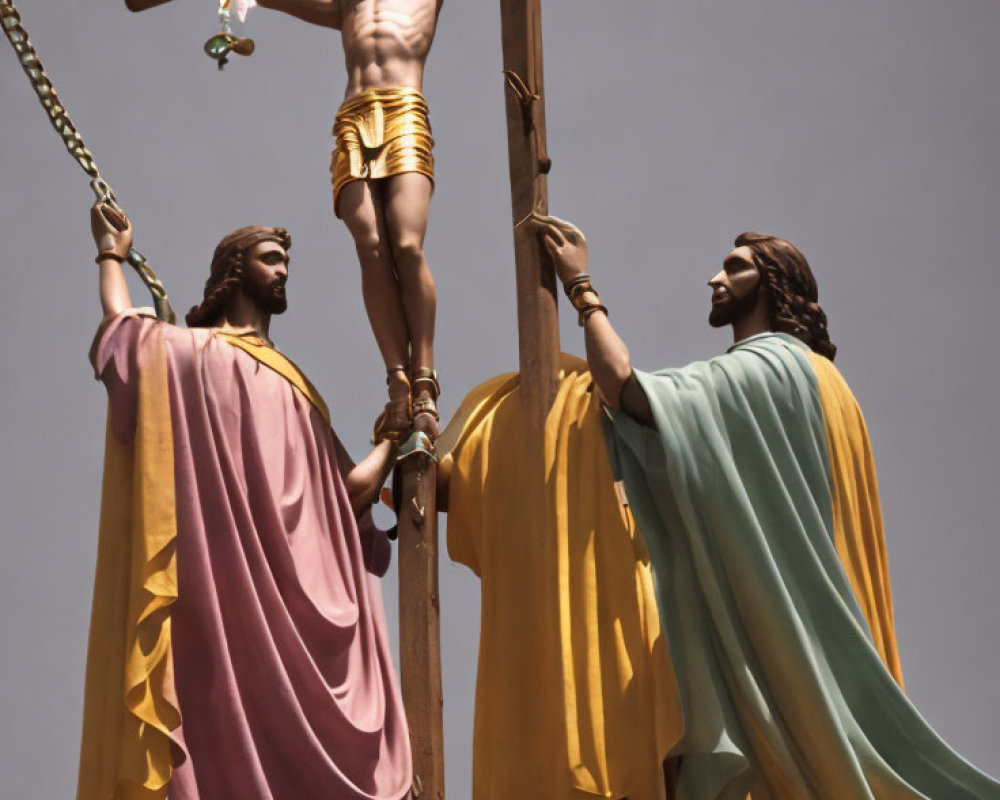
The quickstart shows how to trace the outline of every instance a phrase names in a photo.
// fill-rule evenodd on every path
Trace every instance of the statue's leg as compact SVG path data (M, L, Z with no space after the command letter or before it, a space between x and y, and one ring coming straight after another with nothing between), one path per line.
M433 367L433 346L436 304L436 288L423 251L432 186L431 181L421 173L404 173L384 179L386 224L402 301L408 325L414 366Z
M433 370L433 346L436 310L436 288L425 257L423 246L427 225L432 183L425 175L418 173L403 173L384 179L386 224L410 338L412 375L417 376L420 369ZM417 413L421 402L436 400L436 391L430 391L428 386L415 385L413 398L415 405L414 427L436 437L438 431L437 421L430 416Z
M384 212L383 186L369 181L357 180L344 185L339 198L339 211L354 240L362 272L362 293L367 314L379 349L387 369L408 363L407 347L409 338L405 313L395 272ZM388 375L388 389L390 400L399 401L409 396L409 386L404 374L392 371Z

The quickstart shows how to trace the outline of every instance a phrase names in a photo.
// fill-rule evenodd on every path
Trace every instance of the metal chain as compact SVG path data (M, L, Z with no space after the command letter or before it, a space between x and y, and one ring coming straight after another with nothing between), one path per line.
M27 75L52 125L61 138L67 150L91 179L90 185L98 199L121 210L112 189L102 177L92 154L84 145L82 138L59 99L56 91L44 70L22 24L18 11L11 0L0 0L0 19L4 32L17 54L22 67ZM136 271L152 295L157 317L172 323L177 319L163 285L140 252L131 247L125 259Z

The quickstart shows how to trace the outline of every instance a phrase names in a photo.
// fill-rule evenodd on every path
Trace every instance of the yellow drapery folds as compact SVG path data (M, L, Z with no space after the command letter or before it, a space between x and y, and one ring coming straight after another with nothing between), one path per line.
M890 673L902 688L903 680L894 629L892 600L882 516L874 461L862 412L842 376L828 359L810 352L809 359L816 374L827 435L831 472L835 547L871 630L875 646Z
M529 433L520 402L517 375L494 378L470 393L438 445L453 458L449 496L448 545L451 558L469 566L482 580L482 618L474 743L474 800L506 800L517 797L575 800L596 797L658 800L664 796L662 761L682 732L676 685L659 624L646 548L627 510L618 503L601 429L600 408L585 362L564 354L558 395L546 423L544 442Z
M273 370L283 377L314 406L328 425L330 424L330 415L328 407L318 391L294 362L286 356L268 345L261 338L235 335L217 330L216 335L252 356L255 360Z
M148 350L148 359L139 375L136 433L132 444L119 442L108 425L98 553L87 665L78 800L132 799L145 800L165 798L174 760L181 757L181 747L171 736L181 723L174 686L169 607L177 598L176 531L172 436L165 347L159 339Z

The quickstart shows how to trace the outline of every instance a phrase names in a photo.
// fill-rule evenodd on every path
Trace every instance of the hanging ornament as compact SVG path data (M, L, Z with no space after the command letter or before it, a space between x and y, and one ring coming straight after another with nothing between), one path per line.
M231 52L243 56L249 56L254 52L255 46L253 39L237 37L233 32L231 22L232 12L231 8L232 0L220 0L219 13L220 31L205 43L204 48L207 55L216 60L220 71L228 62L228 56ZM256 0L236 0L237 14L241 21L245 20L246 14L249 8L256 4Z

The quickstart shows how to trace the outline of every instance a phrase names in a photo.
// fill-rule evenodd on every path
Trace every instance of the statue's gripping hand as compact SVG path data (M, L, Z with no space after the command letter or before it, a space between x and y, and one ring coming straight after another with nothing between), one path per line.
M586 239L583 233L571 223L552 216L534 215L534 222L542 236L544 244L552 259L558 277L564 283L576 276L587 272L588 264L588 251Z
M91 209L91 227L93 238L100 254L109 253L115 255L120 262L124 260L132 244L132 224L126 215L121 211L102 201L98 201Z

